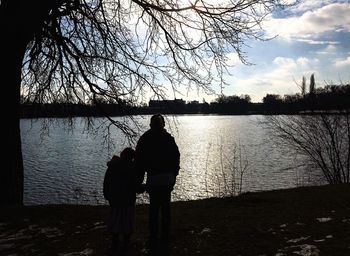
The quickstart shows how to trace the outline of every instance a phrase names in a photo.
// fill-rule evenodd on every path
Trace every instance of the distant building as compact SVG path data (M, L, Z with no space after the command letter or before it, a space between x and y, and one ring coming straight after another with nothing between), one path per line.
M149 107L153 112L168 113L179 113L184 110L186 106L186 102L184 100L180 99L176 99L172 100L150 100L149 103Z

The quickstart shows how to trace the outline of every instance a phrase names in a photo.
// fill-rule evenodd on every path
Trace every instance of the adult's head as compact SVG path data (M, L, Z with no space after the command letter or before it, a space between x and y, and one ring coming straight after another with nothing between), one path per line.
M157 114L152 116L150 122L150 126L152 130L160 130L164 128L165 126L165 122L164 118L161 114Z

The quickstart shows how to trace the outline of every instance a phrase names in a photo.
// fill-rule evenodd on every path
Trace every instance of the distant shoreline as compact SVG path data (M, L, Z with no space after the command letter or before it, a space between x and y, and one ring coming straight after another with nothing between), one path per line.
M283 105L279 108L271 108L261 103L250 103L243 108L228 107L226 106L219 108L199 104L196 108L192 107L187 109L181 108L177 109L157 108L144 107L122 106L111 104L99 106L91 105L56 104L49 104L43 105L39 104L31 105L21 105L20 119L45 118L58 118L81 117L112 117L125 116L146 115L150 115L158 113L170 115L300 115L335 114L349 112L350 108L329 108L325 107L321 108L307 109L298 108L294 109L291 106Z
M136 116L141 116L145 115L146 116L155 114L160 113L166 115L191 115L196 116L200 115L205 116L249 116L260 115L264 116L277 115L318 115L325 114L334 115L343 114L345 110L342 112L329 111L299 112L272 112L266 113L262 112L262 113L258 112L254 113L240 113L242 114L236 113L164 113L160 112L148 113L135 114L113 115L109 115L109 117L115 117ZM28 115L26 116L21 116L20 119L33 119L54 118L58 118L56 119L63 118L103 118L107 116L103 115ZM350 112L348 109L346 113Z

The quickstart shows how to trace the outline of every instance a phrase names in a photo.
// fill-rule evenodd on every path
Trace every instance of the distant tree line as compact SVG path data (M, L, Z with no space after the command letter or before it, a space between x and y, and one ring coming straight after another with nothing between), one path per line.
M326 111L350 109L350 84L332 85L327 85L323 87L316 88L314 73L310 76L309 91L307 92L306 80L304 76L302 78L302 82L300 86L301 90L301 93L294 94L290 95L285 95L282 97L279 95L272 94L268 94L263 98L263 102L265 111L269 112L294 113L298 113L304 111Z
M249 95L234 96L228 96L222 95L218 97L212 102L208 103L203 100L203 102L193 101L187 102L181 99L169 100L151 100L148 105L135 105L125 101L111 102L107 102L101 99L89 104L68 104L64 103L36 104L28 102L21 104L21 118L50 117L85 116L115 116L145 114L161 113L168 114L241 114L296 114L313 111L323 111L346 110L350 110L350 84L334 85L327 85L321 88L316 88L313 74L310 78L309 92L306 92L306 86L305 77L303 77L301 86L301 93L281 96L276 94L267 94L263 99L262 103L252 103Z

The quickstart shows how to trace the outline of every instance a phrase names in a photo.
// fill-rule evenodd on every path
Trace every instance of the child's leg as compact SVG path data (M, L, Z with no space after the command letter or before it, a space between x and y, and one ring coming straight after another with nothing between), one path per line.
M111 244L112 253L113 253L117 252L120 245L119 236L119 234L115 233L113 233L112 236L112 246Z

